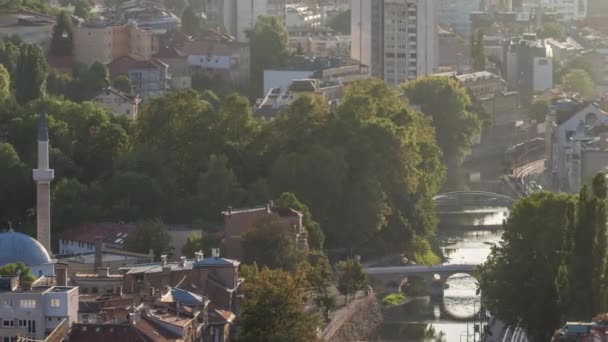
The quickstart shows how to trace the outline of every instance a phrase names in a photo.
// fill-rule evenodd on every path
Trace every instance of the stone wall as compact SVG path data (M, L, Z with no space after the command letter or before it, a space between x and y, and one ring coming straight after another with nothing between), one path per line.
M328 325L324 332L322 337L324 341L332 342L362 341L367 340L372 333L382 322L382 314L380 306L373 292L364 298L358 299L335 313L332 318L332 322Z

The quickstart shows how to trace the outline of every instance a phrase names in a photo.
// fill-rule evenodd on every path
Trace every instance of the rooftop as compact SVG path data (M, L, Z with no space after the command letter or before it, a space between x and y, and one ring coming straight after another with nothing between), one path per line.
M131 224L115 223L108 222L104 223L89 223L80 225L70 229L61 235L60 239L68 241L79 241L94 244L98 238L105 242L113 244L122 245L129 234L135 230L135 225Z

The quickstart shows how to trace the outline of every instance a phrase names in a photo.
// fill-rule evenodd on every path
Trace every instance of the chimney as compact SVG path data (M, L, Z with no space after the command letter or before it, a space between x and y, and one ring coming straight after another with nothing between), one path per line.
M162 268L161 275L161 287L164 288L170 286L171 268L167 263L167 255L161 255L161 264Z
M228 207L227 211L229 216L232 215L232 206L228 206Z
M266 205L266 210L269 215L271 212L271 206L269 201Z
M57 286L67 286L67 269L65 266L61 267L57 267L60 264L56 264L56 269L55 270L56 276L55 280Z
M213 248L212 251L212 257L219 258L220 256L220 249L218 248Z
M95 244L94 269L96 270L102 267L102 263L103 243L101 239L101 237L96 237Z
M200 261L204 259L204 254L202 250L199 250L199 251L195 253L195 261Z
M180 261L179 266L183 268L186 266L186 262L187 258L185 256L181 256L180 259Z
M168 255L164 254L160 256L161 260L161 266L165 267L167 263L167 256Z

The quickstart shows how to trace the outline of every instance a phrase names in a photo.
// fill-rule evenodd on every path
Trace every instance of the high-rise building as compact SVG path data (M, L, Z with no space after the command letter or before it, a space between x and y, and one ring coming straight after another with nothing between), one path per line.
M51 249L50 240L51 231L50 233L50 184L54 177L54 170L49 168L49 150L48 127L46 113L43 112L40 116L39 122L38 139L38 168L33 170L33 179L37 185L37 209L36 213L37 219L37 241L50 253Z
M397 85L408 80L413 80L422 76L432 74L437 67L438 53L438 23L437 0L351 0L351 57L368 66L372 76L381 78L391 85Z
M231 35L235 37L237 41L242 42L248 41L247 32L253 28L258 17L265 15L273 15L278 17L282 20L285 21L286 0L204 0L204 12L211 24L221 28Z
M439 0L439 20L441 24L451 29L455 32L465 37L471 37L472 33L472 28L471 13L476 12L481 10L481 0Z
M535 12L539 5L543 5L543 12L547 13L552 12L557 14L564 20L573 20L582 19L587 16L587 0L522 0L521 11L531 13ZM514 4L514 10L518 10Z

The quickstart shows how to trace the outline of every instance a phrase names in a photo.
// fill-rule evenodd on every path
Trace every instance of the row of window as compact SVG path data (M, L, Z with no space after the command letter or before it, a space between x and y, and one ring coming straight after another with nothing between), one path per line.
M12 319L14 320L3 320L2 323L3 321L2 327L5 328L11 328L17 326L17 327L22 329L26 329L27 333L30 334L35 334L36 332L36 321L34 320L21 320L23 319L16 320ZM6 337L3 339L6 340Z
M37 300L33 299L23 299L19 300L19 308L26 309L35 309L37 305ZM49 302L50 307L55 308L61 307L61 299L57 298L51 298ZM2 308L11 308L13 307L13 303L12 299L5 299L2 303Z

